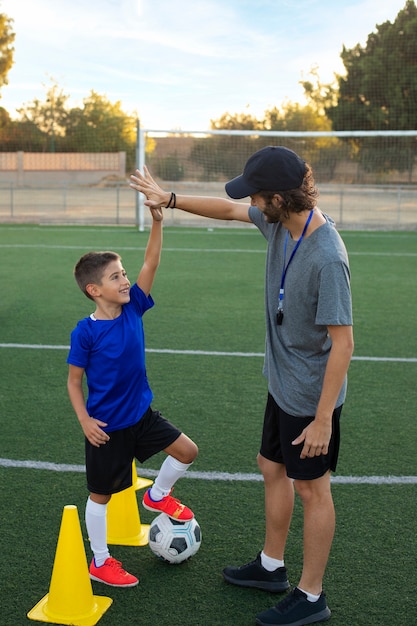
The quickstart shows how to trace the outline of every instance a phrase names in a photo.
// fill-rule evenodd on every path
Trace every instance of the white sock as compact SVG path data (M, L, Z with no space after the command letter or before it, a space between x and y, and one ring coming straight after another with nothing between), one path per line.
M157 501L168 495L174 485L185 473L191 464L185 464L180 462L171 456L167 456L163 463L157 476L150 490L150 496L152 499Z
M318 601L320 597L321 594L318 595L310 593L298 587L298 589L304 593L307 597L308 601L313 603Z
M96 566L100 567L110 555L107 544L107 527L106 512L107 506L106 504L102 505L93 501L89 497L87 501L85 512L85 520L91 548L93 552Z
M261 563L264 568L265 569L270 572L271 572L275 570L280 567L284 567L284 562L283 560L275 559L266 555L265 554L263 550L261 553Z

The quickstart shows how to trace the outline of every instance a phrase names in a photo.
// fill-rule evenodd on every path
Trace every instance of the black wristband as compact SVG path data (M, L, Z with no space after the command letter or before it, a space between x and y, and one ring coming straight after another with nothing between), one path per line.
M167 204L166 203L166 208L174 208L170 206L172 205L171 204L174 199L174 206L175 204L175 195L172 191L171 194L171 195L169 200Z

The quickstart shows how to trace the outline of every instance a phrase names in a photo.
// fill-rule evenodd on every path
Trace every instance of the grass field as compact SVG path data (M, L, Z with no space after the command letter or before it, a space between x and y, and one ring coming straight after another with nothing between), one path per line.
M158 562L147 547L112 546L112 554L142 581L137 588L122 590L93 583L94 594L113 597L114 602L99 622L101 626L251 626L257 613L277 602L281 596L225 585L220 572L227 564L241 564L254 557L263 544L263 489L256 463L267 386L261 372L264 340L263 284L265 240L253 229L165 228L163 258L153 291L156 307L145 316L148 374L155 396L154 405L195 440L201 452L188 476L177 485L176 494L194 510L203 532L202 548L193 559L177 567ZM348 396L342 418L342 447L333 489L337 513L337 531L324 584L334 626L413 626L417 621L417 460L416 380L417 368L417 232L347 232L342 233L350 255L355 327L355 354L350 368ZM121 253L130 279L135 281L148 236L129 227L0 226L0 270L2 293L0 304L0 472L1 482L0 521L2 553L0 626L20 626L29 623L26 614L48 591L63 507L71 503L78 507L88 560L90 555L83 516L87 494L83 469L83 437L66 393L68 335L79 319L91 313L91 303L78 291L71 270L81 254L90 249L114 249ZM296 584L302 565L302 513L297 501L285 559L291 583ZM161 465L162 454L137 467L140 475L149 475ZM148 524L154 515L140 507L141 523Z

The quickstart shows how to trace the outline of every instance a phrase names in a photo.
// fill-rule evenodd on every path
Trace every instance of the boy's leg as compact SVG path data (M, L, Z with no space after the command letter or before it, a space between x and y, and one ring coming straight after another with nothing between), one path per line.
M130 574L123 569L120 562L110 556L107 543L107 504L111 497L110 495L90 494L87 503L85 513L85 520L91 548L93 552L94 556L89 568L90 578L93 580L117 587L132 587L137 585L139 581L136 577Z
M198 447L188 436L183 433L181 433L179 437L171 444L164 449L165 453L173 457L180 462L184 464L189 465L195 460L198 454Z
M173 487L178 480L182 478L191 464L185 464L178 461L174 458L168 455L162 464L157 477L149 491L151 498L156 501L160 500L171 493Z
M168 455L164 461L156 478L153 485L145 494L143 500L143 506L149 510L164 512L171 517L180 521L188 521L194 517L192 511L170 495L174 485L186 472L198 454L198 448L194 442L182 433L176 440L164 450Z
M109 496L97 498L92 493L87 501L85 512L85 519L88 536L90 540L90 545L93 552L96 566L99 567L103 565L106 559L110 557L107 542L107 522L106 518L107 504L110 498Z
M197 446L192 440L182 433L172 444L164 450L168 455L163 463L151 489L151 497L155 500L160 500L171 492L174 485L185 473L196 457L198 452Z

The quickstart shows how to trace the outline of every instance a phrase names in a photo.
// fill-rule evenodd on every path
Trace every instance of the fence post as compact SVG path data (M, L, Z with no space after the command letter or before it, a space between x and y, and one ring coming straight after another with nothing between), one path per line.
M116 190L116 223L118 224L120 223L119 214L120 206L120 202L119 197L120 199L120 185L121 184L117 183Z
M400 226L401 222L401 186L398 186L397 193L397 225Z
M340 222L340 226L343 227L343 210L344 192L344 188L342 187L340 191L340 201L339 208Z
M18 151L17 154L17 181L18 185L20 185L24 184L25 173L24 164L24 152L22 151Z
M145 160L145 137L143 132L140 127L140 121L138 117L137 122L136 152L136 167L141 171L143 171L143 167ZM136 194L136 221L139 231L142 232L144 231L144 200L143 195L138 192Z

